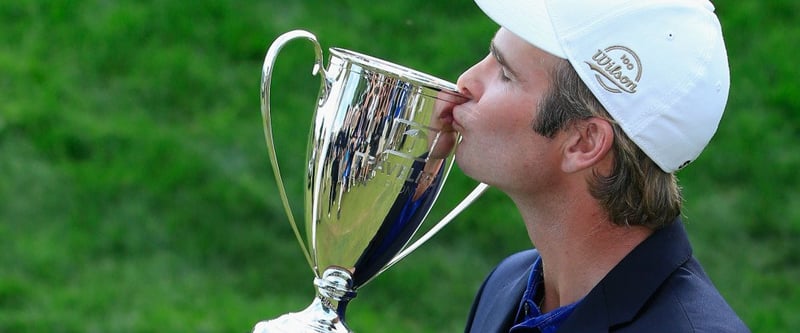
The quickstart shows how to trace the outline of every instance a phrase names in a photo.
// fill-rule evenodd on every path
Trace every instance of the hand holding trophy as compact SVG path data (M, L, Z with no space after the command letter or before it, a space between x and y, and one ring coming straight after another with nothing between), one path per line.
M453 84L417 71L348 50L332 47L328 69L323 68L321 46L313 34L299 29L279 36L268 50L263 67L261 85L261 106L266 144L281 198L292 228L315 275L316 297L307 309L256 324L254 333L283 332L350 332L344 320L346 307L358 289L420 246L476 199L488 186L481 184L447 215L414 243L408 244L431 209L453 165L453 151L459 137L449 123L453 106L465 100ZM270 84L275 60L282 47L290 40L308 39L315 45L316 59L312 73L320 75L322 81L308 145L305 185L305 229L301 232L294 220L280 173L273 140L270 110Z

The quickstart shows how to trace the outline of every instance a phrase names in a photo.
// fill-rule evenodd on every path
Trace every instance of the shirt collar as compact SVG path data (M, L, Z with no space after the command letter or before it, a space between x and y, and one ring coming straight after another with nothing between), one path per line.
M517 325L513 326L510 332L514 332L518 329L522 330L526 329L535 328L544 333L555 332L569 316L580 302L580 300L571 304L563 306L543 314L540 305L544 295L544 288L543 267L541 257L537 257L532 267L527 286L520 303L516 318Z

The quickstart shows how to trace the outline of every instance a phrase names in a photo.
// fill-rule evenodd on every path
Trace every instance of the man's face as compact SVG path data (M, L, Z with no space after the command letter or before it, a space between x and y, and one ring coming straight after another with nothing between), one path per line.
M533 46L505 29L499 29L492 42L489 55L462 74L458 81L458 88L471 99L466 103L456 106L453 112L453 127L462 134L463 138L457 150L456 160L462 170L473 178L506 191L529 191L531 186L540 186L548 181L548 175L558 167L558 137L549 140L533 131L532 124L538 112L538 105L547 93L551 83L551 72L559 59Z

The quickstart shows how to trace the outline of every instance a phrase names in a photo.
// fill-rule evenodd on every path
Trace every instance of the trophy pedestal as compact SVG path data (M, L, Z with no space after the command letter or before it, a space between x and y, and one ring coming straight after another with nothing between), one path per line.
M328 332L347 333L351 332L339 317L335 311L323 305L322 300L316 296L311 305L305 309L299 312L285 314L275 319L260 322L256 324L253 333L317 333Z
M253 333L321 333L326 332L347 333L351 332L344 322L344 315L347 304L356 294L353 288L352 276L348 270L340 267L328 267L320 278L315 278L314 282L318 293L309 307L299 312L285 314L275 319L260 322L256 324Z

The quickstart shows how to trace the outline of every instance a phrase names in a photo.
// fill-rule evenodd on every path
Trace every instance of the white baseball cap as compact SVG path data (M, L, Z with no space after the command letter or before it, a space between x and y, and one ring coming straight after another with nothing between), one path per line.
M475 0L479 7L498 24L542 50L569 61L584 82L623 130L663 171L670 173L681 169L698 156L711 139L717 128L727 101L730 84L728 61L720 25L712 4L706 0Z

